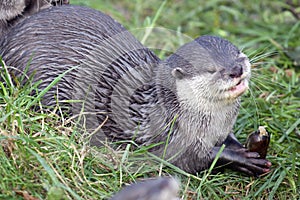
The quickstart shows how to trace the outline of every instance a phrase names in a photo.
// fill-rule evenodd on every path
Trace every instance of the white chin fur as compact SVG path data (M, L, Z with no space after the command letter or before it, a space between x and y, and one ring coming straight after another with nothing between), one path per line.
M184 79L178 80L176 81L177 93L179 100L182 105L197 109L207 109L203 107L203 106L208 107L216 107L216 103L210 100L210 99L214 99L220 94L214 86L215 85L210 85L210 81L208 77L205 77L200 75L200 76L193 77L192 79Z

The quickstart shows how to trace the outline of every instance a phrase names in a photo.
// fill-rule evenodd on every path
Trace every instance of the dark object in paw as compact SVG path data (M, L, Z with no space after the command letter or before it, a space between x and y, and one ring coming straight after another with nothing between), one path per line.
M255 152L259 153L261 159L262 158L266 158L266 156L270 141L270 135L265 129L263 126L260 126L257 131L255 131L248 136L246 143L246 148L251 152Z

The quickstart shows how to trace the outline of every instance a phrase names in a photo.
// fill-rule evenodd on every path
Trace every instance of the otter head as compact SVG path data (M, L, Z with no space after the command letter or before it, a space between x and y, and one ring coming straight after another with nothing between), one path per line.
M244 93L247 89L250 76L250 62L246 55L242 53L239 49L228 41L214 36L202 36L183 46L167 59L168 64L171 69L171 73L175 80L176 90L177 95L181 103L194 107L208 106L212 106L216 107L231 104L238 101L238 97Z

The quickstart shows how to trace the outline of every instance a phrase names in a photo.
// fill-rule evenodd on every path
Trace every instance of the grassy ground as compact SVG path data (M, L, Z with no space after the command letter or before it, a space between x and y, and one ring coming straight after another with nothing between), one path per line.
M175 0L164 3L160 1L123 1L71 0L75 4L81 4L99 9L115 18L147 45L153 48L162 58L181 44L200 35L213 34L227 38L243 50L251 59L253 66L251 89L243 98L242 108L235 129L236 134L241 141L245 141L247 135L260 125L264 125L272 135L268 156L273 165L271 173L261 178L248 177L229 170L224 173L214 175L206 171L194 176L185 173L150 155L144 153L145 149L140 149L133 152L127 150L116 151L107 147L99 149L88 147L81 135L76 132L72 123L67 120L63 120L53 111L33 112L32 106L39 109L39 95L33 97L28 94L37 87L29 85L23 87L11 84L8 75L6 79L7 85L0 84L0 141L3 148L0 148L0 199L46 199L106 199L124 185L146 177L169 174L178 178L181 182L180 195L185 199L300 199L300 181L300 70L300 22L287 10L288 6L282 1L199 1L189 1ZM150 27L163 27L162 32L158 31L149 32L149 29L138 29L136 28ZM1 75L6 75L2 70Z

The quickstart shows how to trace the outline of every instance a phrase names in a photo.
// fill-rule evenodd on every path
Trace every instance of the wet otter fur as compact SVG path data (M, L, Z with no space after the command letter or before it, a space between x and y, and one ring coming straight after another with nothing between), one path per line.
M18 24L11 30L9 35L0 41L0 54L7 65L18 67L17 71L11 68L11 73L21 75L30 60L30 64L27 74L35 73L34 81L41 81L40 89L47 87L58 75L70 70L44 97L42 103L48 106L54 106L58 102L69 109L70 114L78 114L82 110L88 113L96 114L85 115L86 127L93 130L105 121L104 125L91 139L91 145L100 145L103 140L108 139L112 141L134 140L137 145L148 145L156 143L163 143L152 150L156 155L161 156L166 146L166 154L164 158L186 171L192 173L196 173L209 167L223 143L226 145L218 161L218 165L223 165L253 175L258 175L268 172L271 165L269 161L260 158L257 152L249 152L239 143L231 132L239 110L240 97L247 89L250 76L250 64L248 58L235 46L225 39L213 36L202 36L189 43L185 44L165 60L160 60L154 53L144 46L120 24L110 17L98 11L84 7L74 6L62 6L44 10ZM67 104L65 100L81 100L85 103L77 103ZM57 23L57 18L62 19Z

